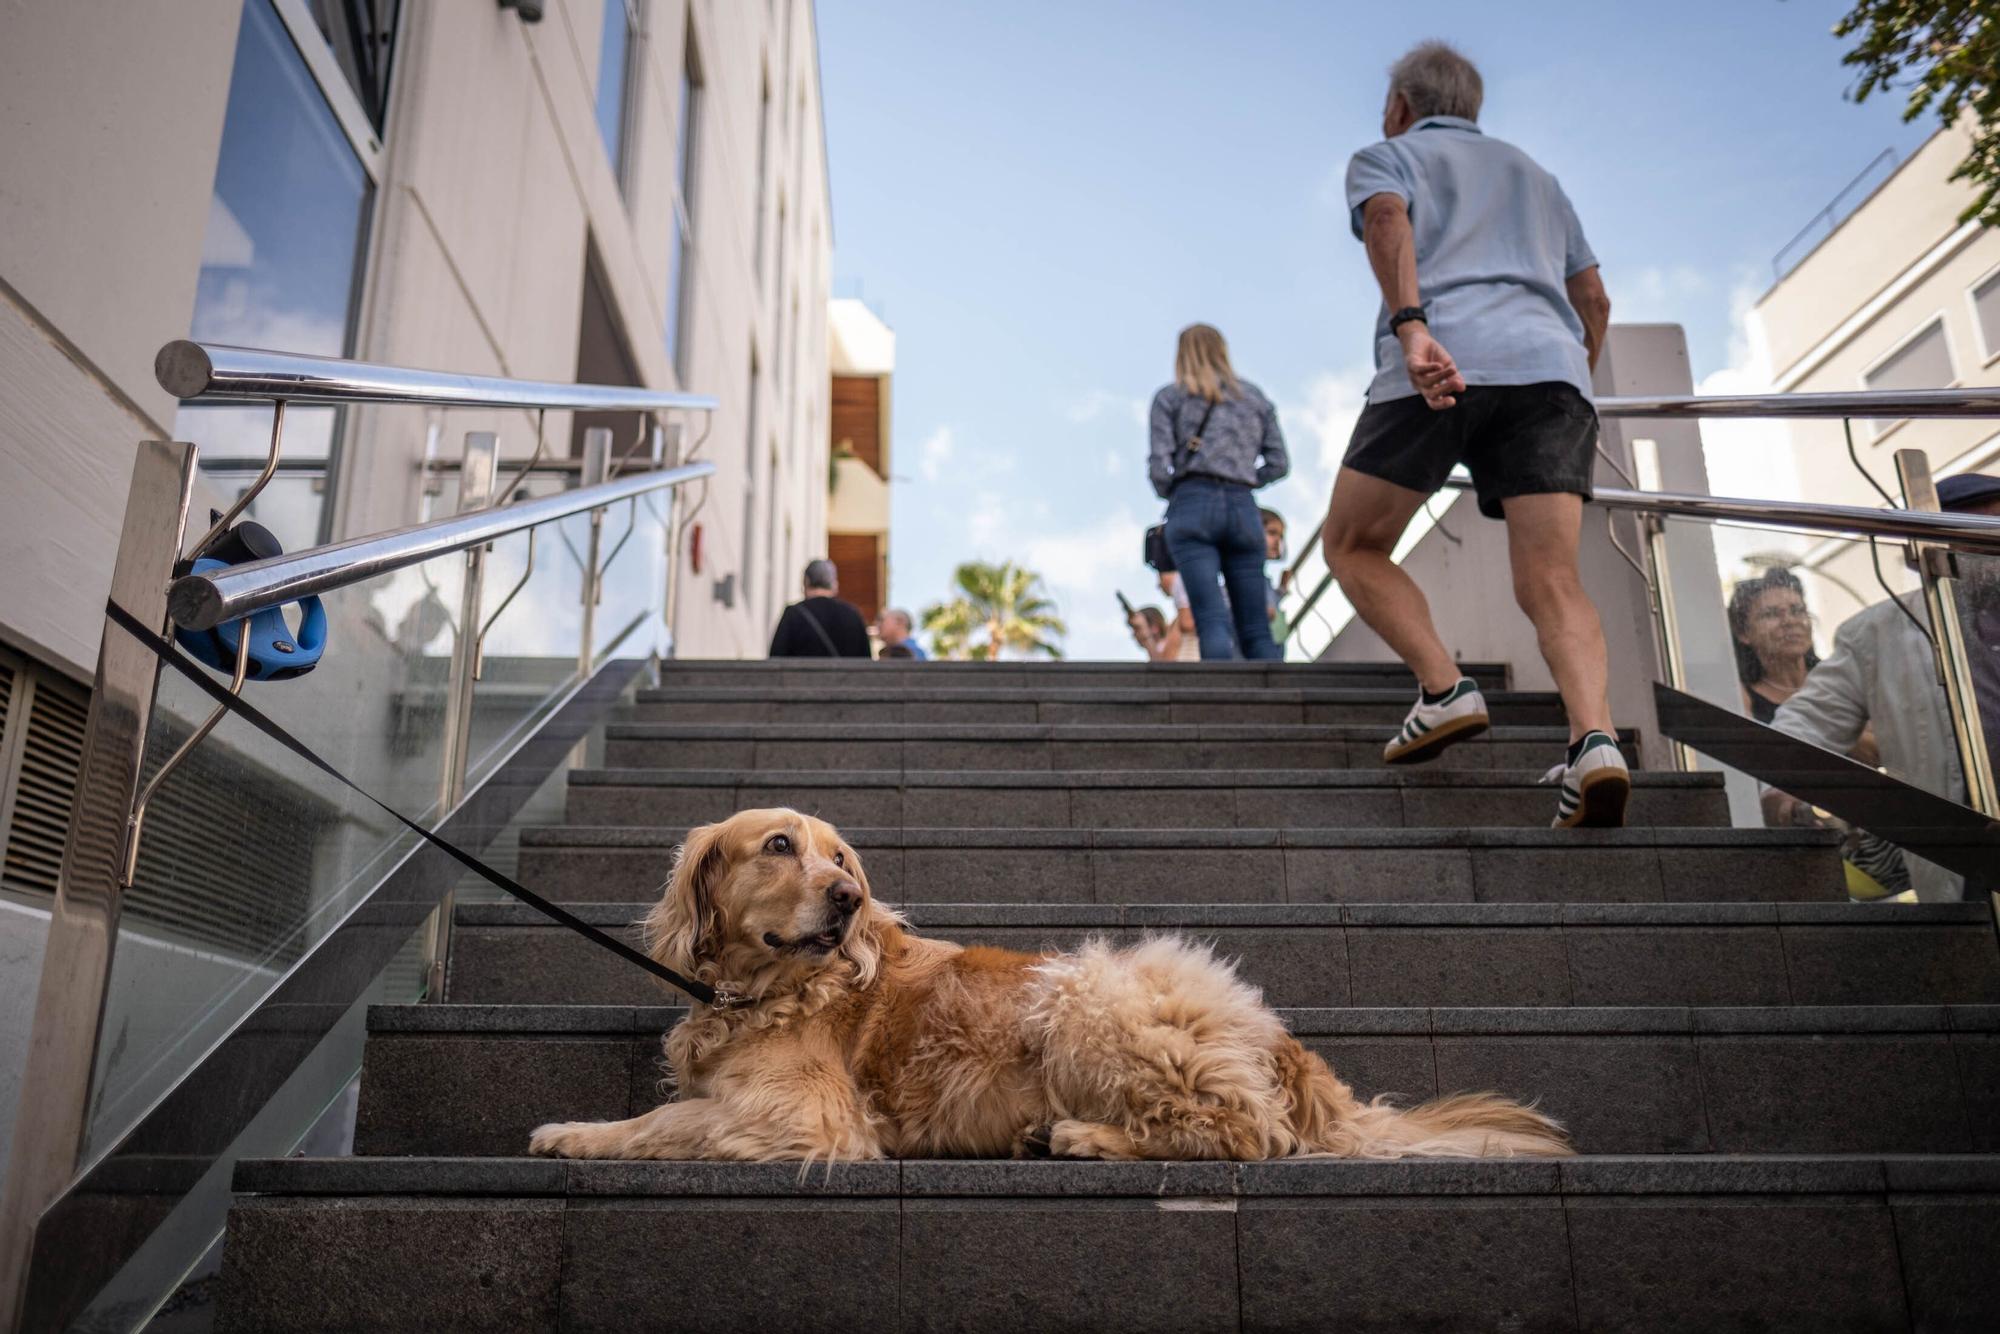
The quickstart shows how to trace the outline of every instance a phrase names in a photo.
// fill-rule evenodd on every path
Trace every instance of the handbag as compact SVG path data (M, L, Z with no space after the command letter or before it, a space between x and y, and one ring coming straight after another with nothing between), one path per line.
M1164 573L1173 572L1176 568L1166 543L1164 522L1148 529L1144 535L1143 552L1144 563L1157 572ZM1209 400L1200 423L1185 447L1177 447L1173 457L1173 477L1169 491L1184 479L1189 457L1200 449L1202 438L1216 405L1216 400Z

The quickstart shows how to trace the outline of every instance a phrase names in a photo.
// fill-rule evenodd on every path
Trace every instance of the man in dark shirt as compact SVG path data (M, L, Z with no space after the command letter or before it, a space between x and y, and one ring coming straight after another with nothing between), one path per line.
M837 597L837 573L831 561L818 559L809 562L804 571L804 599L785 608L775 631L769 652L770 657L840 657L871 658L871 650L865 622L858 609Z

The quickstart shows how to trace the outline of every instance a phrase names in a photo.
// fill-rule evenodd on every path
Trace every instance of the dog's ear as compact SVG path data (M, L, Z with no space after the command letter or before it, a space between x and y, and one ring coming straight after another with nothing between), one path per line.
M676 852L672 871L662 897L644 921L643 929L649 955L664 966L685 973L697 973L699 963L711 952L719 923L713 900L713 885L725 863L722 822L693 828Z
M862 890L866 899L873 901L874 895L862 859L852 847L843 845L847 864L846 868L852 875Z
M865 902L840 951L855 964L855 984L865 987L872 982L880 966L887 937L901 927L903 920L895 911L881 904L874 895L861 859L849 846L846 850L848 870L864 892Z

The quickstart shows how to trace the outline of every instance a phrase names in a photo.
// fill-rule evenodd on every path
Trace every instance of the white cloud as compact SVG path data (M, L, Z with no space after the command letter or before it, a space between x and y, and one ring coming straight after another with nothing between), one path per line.
M955 438L951 426L940 426L919 445L919 473L925 481L938 481L955 452Z
M1065 645L1066 656L1078 659L1137 659L1141 653L1132 643L1113 596L1120 590L1138 606L1158 599L1154 575L1142 564L1142 536L1149 523L1122 506L1087 527L1032 535L1016 548L1026 566L1042 575L1070 628Z
M995 491L980 491L966 517L966 532L974 548L983 550L995 541L1007 527L1008 511L1006 498Z
M1712 495L1781 500L1801 498L1802 489L1790 425L1782 419L1718 418L1702 422L1703 458ZM1730 365L1704 376L1695 389L1702 395L1768 393L1774 390L1768 353L1753 306L1758 292L1749 282L1739 282L1731 293ZM1714 530L1717 555L1725 582L1751 572L1743 557L1748 553L1810 546L1809 540L1765 530L1718 526Z
M1123 416L1142 429L1148 425L1149 404L1147 400L1097 389L1070 404L1065 411L1066 418L1072 423L1085 424L1106 416L1116 417Z
M1625 322L1657 322L1680 319L1691 306L1712 303L1716 283L1709 276L1693 266L1683 265L1647 266L1617 276L1615 295L1618 319Z
M1262 502L1284 514L1294 531L1294 542L1303 540L1325 511L1334 480L1365 399L1366 388L1373 375L1372 365L1356 365L1316 374L1307 382L1301 398L1278 403L1281 423L1291 459L1291 474L1264 493Z
M1107 450L1104 456L1103 467L1105 475L1114 477L1123 476L1127 465L1127 460L1124 453L1114 450Z

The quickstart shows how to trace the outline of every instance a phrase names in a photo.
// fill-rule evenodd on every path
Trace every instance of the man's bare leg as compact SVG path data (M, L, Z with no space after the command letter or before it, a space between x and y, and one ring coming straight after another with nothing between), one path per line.
M1324 556L1342 591L1361 619L1395 651L1418 677L1423 689L1434 694L1447 690L1462 677L1459 667L1435 631L1426 597L1413 579L1391 560L1392 551L1426 496L1420 493L1343 466L1337 478L1323 535Z
M1572 743L1589 731L1613 732L1609 707L1607 650L1599 616L1581 583L1578 562L1582 500L1575 494L1553 493L1508 498L1502 504L1508 531L1510 560L1517 603L1535 626L1540 650L1554 677L1568 716Z

